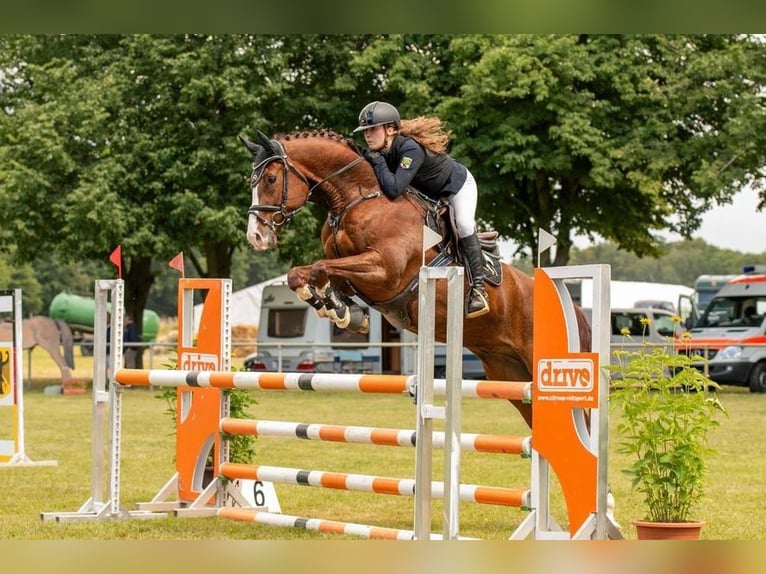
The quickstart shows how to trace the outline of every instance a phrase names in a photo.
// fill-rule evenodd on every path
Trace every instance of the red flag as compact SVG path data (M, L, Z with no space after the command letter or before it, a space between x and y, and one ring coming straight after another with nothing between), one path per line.
M122 280L122 263L121 246L118 245L110 255L109 258L112 263L117 267L118 271L118 278Z
M180 251L174 258L169 261L169 266L179 271L180 271L182 278L185 277L184 266L183 251Z

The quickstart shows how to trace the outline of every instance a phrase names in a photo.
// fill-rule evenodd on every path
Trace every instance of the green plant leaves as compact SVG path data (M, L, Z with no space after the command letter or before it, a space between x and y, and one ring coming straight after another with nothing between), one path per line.
M640 351L616 351L619 364L608 367L620 377L612 382L611 406L622 415L616 429L619 435L618 452L631 456L634 462L622 471L632 478L632 487L643 495L647 511L646 519L657 522L684 522L691 519L691 514L704 495L704 480L707 468L705 458L715 452L708 444L708 433L719 425L716 415L726 412L715 393L719 387L695 366L700 364L701 358L679 354L665 346L652 347L647 343Z

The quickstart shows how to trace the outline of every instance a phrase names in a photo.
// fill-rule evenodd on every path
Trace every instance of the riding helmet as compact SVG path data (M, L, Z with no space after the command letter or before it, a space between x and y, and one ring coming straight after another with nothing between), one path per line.
M375 101L366 105L361 111L359 115L359 126L354 131L354 133L363 130L380 125L393 124L398 128L400 127L400 116L398 110L392 105L385 102Z

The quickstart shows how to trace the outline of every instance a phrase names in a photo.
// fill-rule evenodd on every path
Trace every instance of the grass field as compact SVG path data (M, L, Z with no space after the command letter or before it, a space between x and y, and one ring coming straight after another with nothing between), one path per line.
M337 536L209 518L87 521L64 524L40 520L41 512L75 512L90 496L92 394L76 396L44 395L41 389L55 382L56 371L47 374L44 357L39 363L34 352L33 374L41 375L27 382L25 397L26 454L35 461L56 459L56 467L0 468L5 493L0 499L0 531L4 540L207 540L307 540ZM720 454L709 459L708 496L698 514L706 523L702 538L720 540L762 540L766 509L762 501L766 483L761 470L766 463L766 449L757 432L766 414L766 396L727 386L720 395L730 414L711 437ZM141 389L125 390L123 413L121 501L126 509L134 509L136 503L150 500L174 472L174 442L172 424L156 391ZM255 418L405 428L415 428L415 407L409 398L365 395L253 392L258 403L250 408ZM266 438L256 441L256 462L260 464L414 478L414 449ZM281 485L276 486L283 513L410 529L413 521L413 498ZM514 456L462 453L461 482L525 488L529 485L529 461ZM460 503L461 535L500 540L507 538L527 514L519 509ZM504 401L468 400L463 401L463 432L523 434L526 430L512 407ZM619 471L623 462L611 444L608 477L617 502L617 518L627 539L636 538L630 521L642 517L640 501ZM82 380L90 379L88 358L78 357L76 373ZM441 509L437 502L434 507L434 531L441 532ZM564 524L561 501L555 500L554 515ZM434 459L435 479L441 480L441 458Z

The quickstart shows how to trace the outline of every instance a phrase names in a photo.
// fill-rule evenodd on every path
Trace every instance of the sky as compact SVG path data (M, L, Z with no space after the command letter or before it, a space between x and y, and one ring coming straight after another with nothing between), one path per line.
M745 253L762 254L766 251L766 211L757 212L758 197L755 191L746 189L736 195L732 204L716 208L703 216L703 224L695 235L710 244L722 248L731 249Z
M766 211L757 212L758 197L756 192L748 188L735 195L732 204L717 207L703 215L701 228L694 234L694 238L701 238L709 244L724 249L730 249L744 253L753 254L762 254L766 252ZM510 260L512 253L512 244L505 242L501 242L501 250L504 260ZM575 247L582 249L591 246L590 241L584 237L575 237L574 241ZM670 234L668 241L675 241L680 240L680 236Z

